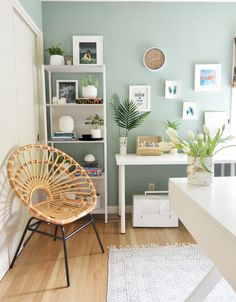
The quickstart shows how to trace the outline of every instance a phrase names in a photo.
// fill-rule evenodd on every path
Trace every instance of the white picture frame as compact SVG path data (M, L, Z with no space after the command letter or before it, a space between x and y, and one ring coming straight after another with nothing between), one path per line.
M195 67L195 83L194 87L195 91L218 91L220 90L221 78L221 65L219 64L196 64Z
M199 116L199 103L197 102L183 102L183 120L198 120Z
M129 86L129 100L133 100L137 106L139 111L142 112L146 112L150 111L150 96L151 86L143 85L134 85Z
M174 81L166 80L165 83L165 98L168 99L179 99L181 98L182 82L180 81Z
M102 65L103 63L103 36L73 36L73 65Z
M58 99L62 98L66 98L66 102L69 103L75 103L78 98L78 80L56 80L56 95L58 98Z

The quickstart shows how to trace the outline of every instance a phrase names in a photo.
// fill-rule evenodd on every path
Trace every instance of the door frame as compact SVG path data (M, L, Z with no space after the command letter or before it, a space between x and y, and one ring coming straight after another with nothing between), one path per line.
M36 37L36 54L37 76L37 85L38 89L37 96L37 101L39 114L38 119L39 124L37 126L37 130L38 128L39 132L37 136L37 141L39 142L43 142L44 140L44 127L43 118L44 120L43 111L43 106L42 102L43 98L42 80L42 70L41 66L43 65L43 34L42 32L35 23L23 7L19 0L8 0L10 3L12 7L13 13L15 13L21 17L22 19L27 25L32 30Z

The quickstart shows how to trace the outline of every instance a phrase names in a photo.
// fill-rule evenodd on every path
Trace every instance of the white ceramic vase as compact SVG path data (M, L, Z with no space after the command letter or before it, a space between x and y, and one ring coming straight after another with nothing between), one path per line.
M60 55L51 55L50 58L50 65L64 65L64 57Z
M61 116L59 119L59 130L62 132L73 132L74 128L74 121L72 117L70 116Z
M170 150L170 154L174 154L173 155L178 153L178 149L177 148L173 148Z
M91 129L91 132L92 138L101 138L101 129Z
M92 85L87 85L89 86L84 87L86 86L82 86L82 97L87 98L96 98L97 96L97 89L96 87Z
M127 154L127 137L121 137L119 138L120 146L120 154L123 155Z
M193 157L189 156L188 158L187 167L187 178L189 183L197 185L208 185L212 183L214 176L214 166L213 162L212 157L207 157L203 158L203 162L205 167L207 167L208 171L204 168L200 159L200 157Z

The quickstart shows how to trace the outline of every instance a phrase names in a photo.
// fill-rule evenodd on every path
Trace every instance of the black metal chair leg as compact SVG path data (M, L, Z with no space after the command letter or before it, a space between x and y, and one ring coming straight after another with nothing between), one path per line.
M64 250L65 266L66 273L67 283L67 287L71 286L70 285L69 272L68 262L67 251L66 245L65 232L64 226L61 226L62 236L63 246Z
M58 225L55 225L54 239L55 242L56 240L57 233L58 227Z
M25 228L19 243L16 251L12 261L10 265L10 269L12 268L15 262L20 249L26 234L31 221L35 218L33 217L31 217L28 221Z
M93 217L90 213L89 216L91 220L94 230L96 234L97 239L99 243L100 247L102 251L103 254L104 252L104 250L100 237L95 224Z

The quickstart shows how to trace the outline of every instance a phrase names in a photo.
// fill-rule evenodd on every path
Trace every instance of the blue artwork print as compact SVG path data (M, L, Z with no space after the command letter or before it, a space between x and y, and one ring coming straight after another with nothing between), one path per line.
M175 86L169 86L168 89L170 94L175 95L176 95L177 91L177 86L173 85Z
M186 114L189 116L194 116L194 109L190 106L189 106L186 111Z
M200 70L200 86L205 86L209 87L213 86L213 88L216 84L216 70L209 70L211 69L207 70L208 69L204 70Z

